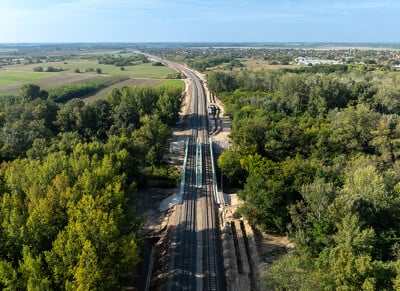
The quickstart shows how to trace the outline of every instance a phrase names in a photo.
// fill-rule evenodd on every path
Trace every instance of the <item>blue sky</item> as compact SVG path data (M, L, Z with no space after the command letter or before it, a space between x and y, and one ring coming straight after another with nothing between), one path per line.
M400 1L382 0L352 0L344 1L330 0L281 0L277 1L239 0L69 0L0 0L0 43L25 42L348 42L352 43L371 42L400 42Z

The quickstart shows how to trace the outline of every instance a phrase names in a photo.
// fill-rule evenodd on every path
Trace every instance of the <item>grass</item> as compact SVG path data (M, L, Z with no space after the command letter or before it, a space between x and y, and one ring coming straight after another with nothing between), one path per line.
M185 89L185 85L184 81L180 80L173 79L169 80L166 80L164 81L160 84L158 86L175 87L177 87L183 90Z
M126 66L123 71L122 69L113 65L98 64L98 60L90 60L72 59L65 62L52 62L40 64L18 65L14 65L5 67L0 70L0 86L17 83L25 83L54 76L74 73L76 69L81 70L79 74L90 75L101 75L94 72L86 72L86 70L93 69L95 72L97 68L101 69L102 75L119 75L134 78L142 78L161 79L166 78L168 74L174 74L176 71L168 67L162 66L154 66L150 63L141 64L134 66ZM41 66L45 69L49 66L63 69L63 71L50 73L46 72L34 72L32 68Z
M184 82L181 80L166 79L168 75L176 74L176 71L166 66L153 66L152 63L146 63L133 66L125 66L121 71L121 67L117 67L113 65L99 64L97 60L91 60L74 58L61 62L54 62L35 64L23 64L7 66L0 68L0 95L18 94L20 88L23 84L32 83L39 85L43 89L50 91L68 84L78 84L92 81L100 77L113 76L120 76L130 78L127 80L108 86L94 94L90 94L86 95L85 101L90 102L104 97L114 88L119 88L123 86L174 86L184 90L185 86ZM62 68L63 70L59 72L34 72L34 68L40 66L45 70L50 66L56 68ZM101 69L101 74L96 73L96 69ZM75 73L75 69L79 69L80 73Z
M75 84L85 82L99 78L99 75L82 74L78 74L68 73L66 74L51 74L51 76L40 79L33 80L31 79L24 82L11 83L6 85L0 86L0 95L18 94L19 90L23 83L34 83L38 85L43 89L47 90L67 84Z
M37 73L33 72L15 71L5 71L1 70L0 73L0 86L17 83L24 82L28 82L40 79L43 79L51 76L55 73Z
M78 68L82 74L96 74L96 72L84 72L89 69L95 69L100 68L103 74L112 75L120 75L129 77L142 78L166 78L168 74L175 73L175 70L167 67L163 67L153 66L151 63L141 64L133 66L125 66L123 71L121 67L117 67L113 65L100 64L95 60L69 60L66 65L62 62L50 63L48 64L57 68L61 67L67 71L73 72Z

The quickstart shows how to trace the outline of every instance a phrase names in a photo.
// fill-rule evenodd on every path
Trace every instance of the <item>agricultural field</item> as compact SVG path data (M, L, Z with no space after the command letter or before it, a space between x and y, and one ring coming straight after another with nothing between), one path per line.
M153 66L152 63L148 63L131 66L119 67L112 65L103 64L99 64L97 60L73 59L75 60L71 60L63 62L54 62L46 64L43 64L43 67L52 66L56 68L61 68L66 71L58 72L59 73L69 72L72 73L77 69L81 72L78 74L97 74L96 69L101 69L101 74L110 75L120 75L129 77L146 78L165 78L169 74L176 73L173 69L166 67ZM90 72L91 68L95 71ZM30 70L33 71L33 68Z
M42 88L46 90L67 84L73 84L80 83L92 80L101 76L119 76L131 78L139 78L138 82L134 80L130 83L137 84L145 84L142 79L151 79L148 83L156 85L160 83L171 74L177 73L173 69L163 66L155 66L151 63L145 63L132 66L117 67L115 65L101 64L96 60L75 58L57 62L50 62L35 64L20 64L5 66L0 68L0 95L6 95L18 93L20 87L24 84L29 83L33 83L38 85ZM49 67L55 68L57 71L53 72L35 72L34 68L42 67L44 71Z
M0 86L16 83L18 83L37 80L52 76L52 73L42 72L44 73L39 73L23 71L17 71L1 70L0 73Z
M43 89L48 90L48 89L60 86L67 84L75 84L96 79L99 75L91 74L84 74L66 73L62 74L52 73L31 73L34 74L38 74L40 78L40 74L44 74L42 79L27 79L23 82L19 78L19 81L15 83L4 85L0 85L0 95L18 94L19 90L23 83L30 83L34 83L38 85ZM0 82L4 81L3 80L0 72Z

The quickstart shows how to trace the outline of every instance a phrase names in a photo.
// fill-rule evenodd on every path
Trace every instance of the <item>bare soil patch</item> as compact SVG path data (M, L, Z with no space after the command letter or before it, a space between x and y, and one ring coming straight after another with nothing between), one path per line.
M260 231L258 228L254 228L254 231L257 243L258 250L262 260L262 262L268 265L277 259L278 259L283 255L290 251L294 248L294 244L290 241L288 237L276 233Z
M138 214L146 219L145 220L144 225L142 229L145 236L153 237L154 236L159 236L161 231L165 229L168 223L169 213L160 213L158 209L162 200L169 196L173 194L177 190L174 188L147 188L145 189L140 189L136 195L136 201L138 209Z

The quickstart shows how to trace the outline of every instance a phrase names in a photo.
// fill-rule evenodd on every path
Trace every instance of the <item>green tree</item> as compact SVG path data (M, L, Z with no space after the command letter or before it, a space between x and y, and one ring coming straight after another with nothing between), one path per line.
M306 250L299 251L295 250L291 253L286 255L272 263L265 271L262 275L262 284L265 290L323 290L317 268L313 263L313 259Z
M340 290L375 290L376 278L374 275L374 265L372 261L371 253L375 239L374 231L371 228L363 229L359 226L359 222L356 216L352 215L346 215L341 222L337 225L338 231L334 238L336 246L332 248L328 248L323 251L319 259L320 266L326 271L322 278L326 288Z
M52 130L54 133L56 129L54 125L54 121L56 120L57 114L57 110L60 108L51 100L47 100L35 99L27 104L24 109L24 111L21 115L21 119L22 119L26 122L38 120L43 121L44 126L50 130Z
M101 282L102 275L101 271L98 267L98 261L97 256L95 250L89 241L85 241L81 254L79 256L77 265L74 270L74 279L72 282L66 281L66 289L69 290L85 291L88 290L96 290L101 289L102 286L98 283Z
M17 272L13 267L11 263L0 259L0 287L2 287L2 290L8 291L17 290L20 288L19 283L17 276Z
M22 99L30 101L38 98L43 99L47 99L48 95L48 92L43 90L41 90L39 86L34 84L26 84L21 87L20 92L19 94Z
M289 208L292 223L295 228L293 236L296 238L296 245L301 246L312 247L313 251L317 252L322 250L323 247L331 244L331 235L334 229L329 213L330 207L337 195L337 190L331 183L326 183L321 179L316 179L310 184L304 184L301 188L300 192L303 199L292 205Z
M26 290L32 291L53 290L51 282L43 263L42 256L40 255L36 257L30 251L28 246L23 246L23 260L20 264L20 268L19 269L21 273L24 282L23 284Z
M43 72L44 70L42 66L38 66L33 68L34 72Z
M162 154L162 150L168 138L171 136L172 132L168 127L168 126L162 123L158 116L144 116L141 120L143 125L137 130L132 134L133 141L137 151L135 154L137 154L145 156L145 164L152 166L157 166L161 164L163 156Z
M219 168L226 177L232 182L236 181L240 183L245 181L245 175L244 171L241 166L240 162L241 156L239 152L231 149L229 149L225 151L218 157L217 163Z
M287 108L295 112L302 112L307 108L309 100L309 88L304 81L304 76L299 75L295 74L284 74L280 79L279 87L280 97L285 105L286 104Z
M344 147L345 150L352 151L362 151L368 153L373 152L370 143L373 139L373 132L376 130L379 123L380 117L379 113L375 112L369 108L369 106L365 104L360 104L356 106L351 106L339 112L333 113L331 117L333 130L332 137L332 141L337 142Z
M238 86L235 79L232 74L229 74L221 72L215 71L217 72L212 72L207 75L207 85L210 90L213 94L218 94L222 92L229 91L233 91L238 88Z
M159 96L156 106L156 113L160 118L163 123L169 126L173 126L179 119L179 113L181 108L182 102L182 98L181 94L182 94L180 90L176 90L170 89L169 90L165 89L165 92Z
M17 262L21 257L21 250L24 243L26 218L25 212L25 208L23 205L22 198L16 194L12 195L8 194L3 194L2 199L0 206L0 210L1 226L1 232L2 236L0 241L2 245L1 247L2 257L8 258L10 260Z
M58 111L57 116L55 123L59 128L61 132L75 131L80 132L82 129L78 127L78 118L80 117L82 109L85 105L85 104L82 100L78 99L73 99L69 101Z
M369 144L374 147L376 152L384 162L389 163L393 162L400 157L400 124L398 116L394 115L387 116L381 116L380 120L376 127L376 130L370 131L373 137Z

